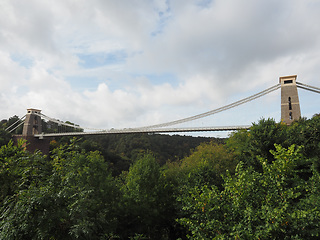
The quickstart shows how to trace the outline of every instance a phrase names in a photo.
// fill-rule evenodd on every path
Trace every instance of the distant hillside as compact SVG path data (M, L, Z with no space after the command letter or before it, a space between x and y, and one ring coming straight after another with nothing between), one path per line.
M138 158L141 153L150 152L156 156L157 160L161 165L165 164L168 160L173 161L183 158L190 155L191 151L204 142L208 142L213 141L219 143L224 143L224 139L216 138L184 136L179 135L151 134L122 134L120 135L88 136L82 138L81 143L81 147L87 151L98 150L104 155L105 159L113 163L116 171L127 170L132 162L133 162Z

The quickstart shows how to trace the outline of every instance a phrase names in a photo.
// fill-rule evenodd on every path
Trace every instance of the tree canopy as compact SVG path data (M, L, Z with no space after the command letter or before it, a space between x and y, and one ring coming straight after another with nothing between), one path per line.
M316 115L310 119L301 119L288 126L270 119L262 119L248 130L241 130L234 133L225 141L201 141L190 151L189 147L200 139L184 141L181 137L168 138L161 136L124 136L120 138L98 139L57 139L51 143L51 151L49 155L44 155L38 151L32 153L25 150L23 140L14 145L3 129L0 139L5 139L0 146L0 239L182 239L319 239L320 235L320 117ZM171 143L185 145L179 147L169 146L163 139L171 139ZM174 156L173 149L181 152ZM188 149L184 154L182 149Z

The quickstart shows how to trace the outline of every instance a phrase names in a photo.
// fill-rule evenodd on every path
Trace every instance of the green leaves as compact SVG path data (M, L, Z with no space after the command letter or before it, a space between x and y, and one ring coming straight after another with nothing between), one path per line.
M299 177L299 165L305 160L299 150L292 146L287 149L282 148L280 145L275 145L276 150L271 152L274 156L274 161L269 165L266 159L260 159L263 168L263 172L259 172L250 167L246 169L241 162L237 167L235 176L229 175L223 179L225 180L224 190L218 191L216 187L209 187L205 186L195 189L190 189L187 195L178 199L184 204L182 210L186 213L186 217L178 219L178 222L187 227L191 233L190 239L211 239L223 237L227 239L231 238L248 239L311 239L319 236L320 231L318 227L320 219L319 210L319 205L313 205L313 208L310 207L311 199L315 202L319 200L320 193L312 188L319 180L319 173L314 171L310 181L305 181ZM311 231L303 231L308 228Z
M122 226L122 235L125 239L136 234L141 234L148 237L148 239L155 239L167 236L172 223L174 223L174 200L170 186L164 177L163 172L153 155L149 153L140 157L130 169L125 178L125 183L122 188L123 196L123 218L121 218Z
M181 238L200 239L319 239L320 230L320 154L319 117L308 120L303 119L288 126L269 119L260 121L249 130L243 130L233 134L224 145L211 142L202 144L195 149L190 156L171 162L161 168L162 158L158 148L155 155L142 148L142 144L151 147L146 135L131 143L129 138L123 138L122 146L128 144L132 146L133 159L115 158L102 147L88 141L72 141L64 145L52 144L55 148L48 157L38 152L32 154L23 150L24 142L20 142L17 147L11 142L0 148L0 203L0 239L177 239ZM128 171L112 177L108 161L111 156L113 167L120 161L126 161L125 165L134 162ZM182 152L176 156L185 156ZM134 144L140 148L134 149ZM103 157L100 151L105 151Z
M181 185L192 185L197 186L205 184L213 184L217 186L222 186L222 179L221 175L225 174L227 170L233 173L237 163L233 153L228 150L225 145L217 144L213 142L208 143L204 143L198 146L195 150L190 156L185 158L181 161L180 168L180 173L181 177L180 182Z
M0 124L0 147L7 144L10 140L12 136L11 135L9 132L4 130Z
M119 205L118 205L120 193L115 181L112 177L107 164L101 156L96 152L85 153L78 150L76 144L74 143L68 146L63 146L53 152L53 160L49 160L37 153L33 154L23 153L17 154L10 158L9 162L14 160L17 156L16 164L10 173L16 173L14 179L17 183L12 191L6 195L5 199L1 208L0 229L0 239L70 239L77 238L98 239L115 231L117 223L116 215Z

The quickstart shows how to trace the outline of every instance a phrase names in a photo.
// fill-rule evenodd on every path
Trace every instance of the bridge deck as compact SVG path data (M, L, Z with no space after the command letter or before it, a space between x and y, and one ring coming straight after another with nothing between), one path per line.
M192 132L225 131L234 131L242 129L248 129L252 126L250 125L245 125L241 126L231 126L209 127L203 127L181 128L160 128L156 129L146 128L139 128L117 129L113 129L101 131L83 132L77 132L55 133L49 133L35 134L34 137L40 138L60 136L73 136L94 135L117 134L143 133L165 133Z

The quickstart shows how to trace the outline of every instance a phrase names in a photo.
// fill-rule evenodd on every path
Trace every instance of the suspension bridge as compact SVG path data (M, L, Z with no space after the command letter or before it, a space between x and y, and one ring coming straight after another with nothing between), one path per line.
M190 132L217 131L233 131L243 129L249 129L251 125L233 126L218 126L196 127L175 127L184 123L189 123L199 119L202 119L213 115L236 107L264 96L281 88L281 120L287 124L291 124L295 120L297 120L301 117L299 99L297 89L298 88L317 93L320 93L320 88L312 86L296 81L297 75L279 77L279 83L262 91L227 105L203 113L169 122L134 128L113 129L101 129L87 128L64 122L45 115L40 110L34 109L27 109L27 114L6 129L11 132L13 131L23 124L23 134L15 137L29 139L34 138L41 139L65 136L94 135L115 134L144 133L167 133ZM75 131L48 133L42 131L42 120L43 120L63 126L76 129Z

